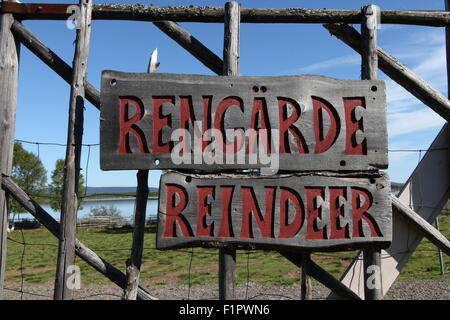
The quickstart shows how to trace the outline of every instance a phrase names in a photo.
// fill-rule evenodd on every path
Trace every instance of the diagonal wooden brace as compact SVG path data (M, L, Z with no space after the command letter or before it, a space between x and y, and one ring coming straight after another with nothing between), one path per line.
M16 200L30 213L52 233L55 237L59 237L59 232L60 224L52 217L36 202L31 198L7 176L2 174L1 185L2 189L8 193ZM122 272L99 256L93 251L87 247L76 238L76 254L82 259L117 285L123 289L126 287L126 277ZM158 300L150 294L147 290L142 287L138 287L138 298L142 300Z
M420 232L431 242L448 255L450 256L450 242L443 234L410 208L406 206L399 200L395 196L391 196L393 212L399 214L415 227Z
M330 289L338 298L348 300L361 300L361 298L344 284L337 279L319 266L310 259L308 260L307 268L306 273ZM279 250L279 253L294 264L300 268L302 267L302 256L301 254Z
M402 86L413 95L436 112L446 120L450 121L450 100L441 93L435 89L411 70L402 64L394 57L379 47L377 50L379 68L393 80ZM345 24L327 24L323 26L332 34L359 53L361 53L361 34L352 27Z
M71 84L73 69L55 53L47 47L32 33L18 21L14 21L11 27L11 30L15 38L19 41L68 83ZM84 84L85 90L85 97L90 102L98 109L100 109L100 92L91 84L86 79Z

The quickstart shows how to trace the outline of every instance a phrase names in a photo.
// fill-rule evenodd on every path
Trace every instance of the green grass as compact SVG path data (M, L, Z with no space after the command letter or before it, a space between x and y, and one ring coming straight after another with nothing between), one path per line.
M197 248L191 249L159 251L155 249L155 228L149 226L146 230L141 279L146 283L157 284L198 284L217 283L218 263L218 250ZM28 283L35 283L53 281L55 274L57 251L57 241L45 228L29 230L16 230L10 234L10 238L19 242L26 241L26 246L12 241L8 241L6 281L17 282L23 280ZM272 251L237 251L237 268L238 283L244 283L248 280L256 283L280 285L298 283L300 276L299 269L276 252ZM132 229L118 229L80 228L77 232L78 239L106 260L121 270L125 271L125 262L129 256L132 239ZM438 255L436 247L424 238L415 252L404 268L399 279L405 280L450 278L449 258L444 255L446 263L446 274L441 277L439 266ZM312 255L313 260L336 277L340 276L357 252L316 253ZM79 258L75 261L81 270L82 280L84 284L94 283L109 284L109 281ZM441 230L450 239L450 216L440 218Z

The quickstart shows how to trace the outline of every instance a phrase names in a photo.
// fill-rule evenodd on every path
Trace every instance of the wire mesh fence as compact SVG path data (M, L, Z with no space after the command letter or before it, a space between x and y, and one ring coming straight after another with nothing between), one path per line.
M154 219L147 225L141 273L141 282L156 298L160 292L162 298L191 299L218 299L218 251L214 249L194 248L163 251L157 250L155 244L156 227ZM10 215L10 230L8 238L7 267L5 290L13 299L52 299L58 244L57 239L37 221L19 213ZM300 270L275 251L247 251L237 250L238 299L250 300L261 299L300 299ZM131 252L133 218L124 218L120 224L114 223L110 216L105 224L83 224L81 218L77 227L77 238L105 259L125 273L125 264ZM78 257L75 263L80 267L81 287L75 293L75 299L121 299L122 290L108 281ZM425 239L415 251L412 258L402 273L402 279L421 279L442 277L439 272L438 250ZM331 253L319 252L313 254L311 258L329 272L338 278L356 255L356 251ZM450 209L446 207L441 212L441 229L446 236L450 236ZM444 149L390 149L390 153L417 153L419 162L426 151L440 151ZM65 144L16 140L21 143L37 145L38 158L42 151L42 146L52 146L65 147ZM88 150L85 167L85 181L88 182L91 149L99 144L86 144ZM382 260L405 252L384 253L381 255ZM45 200L53 196L41 193L33 195ZM93 196L85 193L80 198L88 198ZM356 277L353 281L364 281ZM290 291L280 288L291 287Z

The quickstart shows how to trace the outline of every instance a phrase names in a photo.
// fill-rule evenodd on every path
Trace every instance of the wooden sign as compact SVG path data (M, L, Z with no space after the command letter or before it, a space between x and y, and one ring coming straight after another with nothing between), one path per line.
M215 172L227 169L264 168L271 174L281 170L300 171L311 170L354 171L382 169L388 167L385 86L384 81L354 80L340 80L318 76L248 77L226 77L195 75L128 73L104 71L102 75L101 96L101 169L106 170L131 169L195 169Z
M161 179L158 218L157 248L163 249L198 246L209 247L223 247L229 245L233 247L252 249L269 249L280 248L301 251L327 251L371 247L387 247L391 241L392 233L390 193L390 184L387 175L361 178L336 176L286 175L279 175L268 177L253 177L246 175L192 175L170 172L163 175Z

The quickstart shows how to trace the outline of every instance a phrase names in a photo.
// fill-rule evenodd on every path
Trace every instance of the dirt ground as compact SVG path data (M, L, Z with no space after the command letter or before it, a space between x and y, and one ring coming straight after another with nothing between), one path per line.
M450 279L433 280L397 281L392 287L384 299L389 300L450 300ZM218 300L218 285L148 285L145 286L154 297L161 300ZM300 295L300 287L298 284L285 286L263 285L250 283L237 286L237 299L242 300L284 300L299 299ZM23 289L24 293L20 293L21 283L5 283L5 300L45 300L52 299L53 291L53 283L38 284L36 285L24 284ZM74 300L117 300L121 299L122 290L116 286L108 285L103 285L92 284L88 285L82 285L80 289L76 291ZM320 300L325 299L330 291L322 285L313 286L313 299Z

